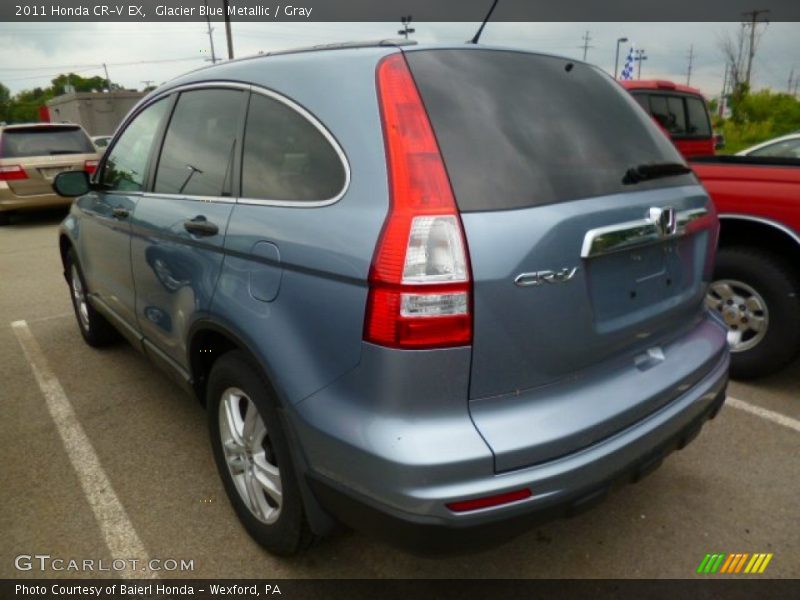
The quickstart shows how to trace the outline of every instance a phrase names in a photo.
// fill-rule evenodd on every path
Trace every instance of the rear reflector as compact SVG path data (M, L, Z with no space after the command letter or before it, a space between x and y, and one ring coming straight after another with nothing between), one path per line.
M84 166L84 171L91 175L96 171L98 164L98 160L86 160Z
M365 340L383 346L414 349L469 345L472 339L471 282L467 250L462 225L442 158L426 112L403 55L399 52L381 60L377 70L377 84L389 174L390 208L374 256L370 274L370 288L365 327Z
M0 181L24 180L28 178L28 175L22 167L18 165L13 165L9 166L0 166Z
M463 512L476 510L510 503L522 500L531 497L532 493L528 488L491 496L446 504L447 508L454 512Z

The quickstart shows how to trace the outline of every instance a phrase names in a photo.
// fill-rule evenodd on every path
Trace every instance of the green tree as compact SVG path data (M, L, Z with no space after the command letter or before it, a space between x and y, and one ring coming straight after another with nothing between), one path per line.
M11 99L10 90L0 82L0 122L9 121L10 119L9 114Z

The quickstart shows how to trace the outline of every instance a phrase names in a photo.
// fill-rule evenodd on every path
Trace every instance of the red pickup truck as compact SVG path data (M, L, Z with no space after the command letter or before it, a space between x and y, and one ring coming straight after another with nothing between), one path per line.
M626 80L619 83L627 89L644 110L654 119L669 136L682 154L686 157L713 155L715 151L715 141L705 100L698 89L664 80Z
M714 200L721 222L720 239L714 280L707 296L707 306L719 313L729 328L728 338L731 351L731 376L742 379L758 377L780 370L800 354L800 160L730 156L713 156L715 147L706 103L699 90L663 80L620 82L670 138L689 163Z
M731 375L742 379L763 376L784 367L800 354L800 159L761 158L738 156L693 157L689 163L713 199L719 214L721 226L715 276L707 297L707 305L721 314L729 329L729 342L732 352Z

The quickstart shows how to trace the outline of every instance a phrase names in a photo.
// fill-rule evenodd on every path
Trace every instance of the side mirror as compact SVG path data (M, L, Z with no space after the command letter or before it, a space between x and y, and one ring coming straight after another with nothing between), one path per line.
M90 184L88 174L84 171L69 171L60 173L56 176L53 182L53 189L60 195L66 197L75 197L84 195L90 191Z

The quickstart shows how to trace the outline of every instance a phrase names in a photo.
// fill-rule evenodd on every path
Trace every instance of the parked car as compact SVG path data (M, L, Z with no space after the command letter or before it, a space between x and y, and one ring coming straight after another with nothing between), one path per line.
M790 134L772 139L738 152L737 156L765 157L788 158L800 158L800 131Z
M102 154L105 150L111 140L113 136L103 135L99 136L92 136L91 139L98 152Z
M664 80L630 80L620 82L624 88L628 90L647 113L651 115L671 138L681 153L686 157L714 155L720 141L713 133L706 103L702 94L698 89Z
M800 159L751 156L706 157L694 159L690 164L712 197L719 213L721 233L714 278L707 300L708 307L722 315L729 327L728 336L732 352L731 375L743 379L764 376L779 370L794 360L800 352Z
M93 180L75 172L59 175L56 189L77 199L60 231L60 250L80 331L90 346L103 345L118 331L206 404L213 454L230 501L251 536L276 554L292 554L343 523L422 551L507 540L535 522L583 510L605 496L613 484L639 480L673 450L687 444L724 403L729 361L725 326L703 305L713 266L718 227L714 205L671 143L613 80L594 66L564 58L481 46L435 47L380 43L285 53L234 61L191 72L156 89L131 112L112 141Z
M65 171L81 170L91 174L95 170L99 156L85 131L77 124L30 124L8 125L0 127L0 225L8 224L10 214L16 211L31 210L69 204L71 199L60 196L52 190L52 181L56 175Z

